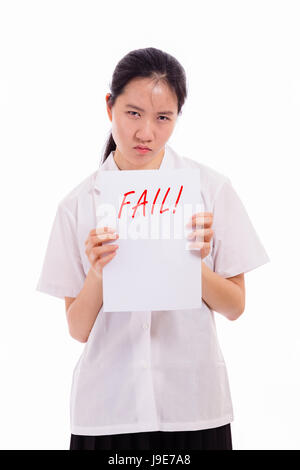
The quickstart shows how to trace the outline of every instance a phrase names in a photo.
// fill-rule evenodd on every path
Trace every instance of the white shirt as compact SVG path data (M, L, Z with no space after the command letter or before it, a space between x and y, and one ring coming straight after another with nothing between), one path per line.
M224 425L233 421L233 410L226 366L217 337L214 313L204 301L201 309L164 311L106 312L101 308L73 373L70 409L71 433L81 435L101 435L153 431L175 431L207 429ZM242 203L227 177L207 166L178 154L167 144L160 168L200 168L201 190L205 212L213 212L213 235L211 253L203 260L209 268L224 278L247 272L270 261L268 256L257 235ZM78 296L91 265L85 253L85 241L91 229L97 226L94 198L96 192L100 190L98 178L100 172L108 170L119 171L112 152L99 169L79 184L59 203L52 229L37 290L61 298Z

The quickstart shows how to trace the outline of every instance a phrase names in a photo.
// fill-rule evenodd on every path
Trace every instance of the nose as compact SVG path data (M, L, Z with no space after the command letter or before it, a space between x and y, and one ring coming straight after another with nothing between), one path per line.
M136 134L137 139L141 142L141 145L146 145L153 140L153 136L154 137L152 128L150 120L146 120L142 123L140 123L138 130Z

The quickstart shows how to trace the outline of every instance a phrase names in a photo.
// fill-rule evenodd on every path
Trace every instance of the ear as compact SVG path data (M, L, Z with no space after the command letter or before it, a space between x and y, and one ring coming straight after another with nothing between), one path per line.
M108 101L110 97L110 93L107 93L105 98L106 102L108 116L110 120L111 122L112 120L112 112L110 107L108 103Z

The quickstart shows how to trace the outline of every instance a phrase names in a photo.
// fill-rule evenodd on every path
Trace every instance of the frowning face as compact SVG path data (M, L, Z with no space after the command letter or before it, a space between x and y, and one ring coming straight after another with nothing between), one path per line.
M170 137L177 121L177 96L164 81L160 80L159 82L148 78L137 78L130 81L126 86L122 94L118 96L112 108L107 104L107 109L108 115L112 123L112 134L116 145L116 149L114 153L114 159L117 165L121 170L140 169L152 169L159 168L164 155L165 145ZM149 150L143 151L136 146L148 147ZM106 100L107 102L110 94L106 94Z

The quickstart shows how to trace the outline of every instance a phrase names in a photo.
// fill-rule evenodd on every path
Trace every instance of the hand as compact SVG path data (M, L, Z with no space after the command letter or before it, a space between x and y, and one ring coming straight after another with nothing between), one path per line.
M201 259L205 258L209 253L211 248L210 243L213 235L213 231L211 228L213 221L213 213L205 212L193 214L190 220L186 226L187 228L191 227L193 230L189 233L187 237L189 240L193 240L189 245L189 249L200 249Z
M120 236L113 229L108 227L100 227L91 230L87 239L85 242L86 248L85 252L91 264L92 269L96 272L97 276L102 276L102 272L103 268L107 263L111 261L116 254L116 250L118 249L119 245L107 244L105 246L105 242L116 239Z

